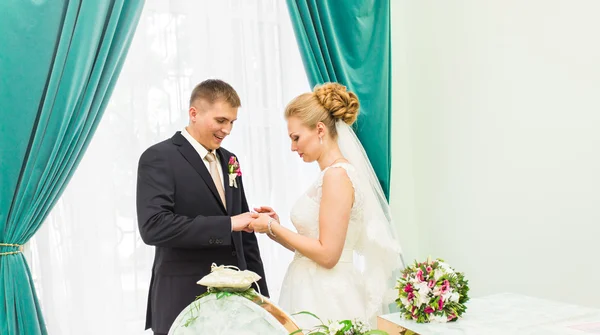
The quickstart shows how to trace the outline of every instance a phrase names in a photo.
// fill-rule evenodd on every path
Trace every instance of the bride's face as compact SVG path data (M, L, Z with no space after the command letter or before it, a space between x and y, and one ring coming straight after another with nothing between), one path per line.
M302 123L301 120L296 117L290 117L287 119L288 133L291 140L291 149L293 152L297 152L304 162L312 162L318 159L321 151L321 146L319 142L318 132L317 128L311 130Z

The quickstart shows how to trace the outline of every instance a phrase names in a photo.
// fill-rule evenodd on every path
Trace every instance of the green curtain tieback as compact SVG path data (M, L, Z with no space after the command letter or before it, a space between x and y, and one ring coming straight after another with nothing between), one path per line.
M0 256L4 256L21 253L23 252L23 246L18 244L14 244L0 243L0 247L18 248L19 249L14 251L0 252Z

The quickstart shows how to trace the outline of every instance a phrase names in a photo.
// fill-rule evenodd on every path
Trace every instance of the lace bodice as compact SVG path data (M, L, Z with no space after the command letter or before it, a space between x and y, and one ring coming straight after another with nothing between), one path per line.
M351 211L349 224L344 247L345 251L354 251L363 229L363 196L361 191L358 187L356 171L354 170L353 166L347 163L337 163L321 171L317 179L301 197L297 201L294 205L291 211L291 218L292 222L299 234L314 238L319 238L319 213L322 194L322 190L323 178L328 169L335 168L341 168L345 170L354 188L354 202Z

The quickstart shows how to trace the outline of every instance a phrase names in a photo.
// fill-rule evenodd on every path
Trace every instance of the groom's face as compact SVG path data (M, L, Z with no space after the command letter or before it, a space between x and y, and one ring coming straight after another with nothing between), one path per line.
M218 100L211 104L201 99L194 102L190 108L190 126L193 132L192 136L202 145L208 150L214 150L219 148L224 138L230 134L234 123L237 118L237 114L238 108L232 106L227 102Z

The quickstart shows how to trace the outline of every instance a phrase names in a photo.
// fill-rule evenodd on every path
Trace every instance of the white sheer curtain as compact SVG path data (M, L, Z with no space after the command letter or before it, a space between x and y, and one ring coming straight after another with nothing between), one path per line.
M317 166L305 164L289 149L290 145L283 115L283 107L294 96L309 89L284 1L273 0L237 1L148 0L126 62L104 117L88 150L67 189L43 226L28 247L32 270L51 335L143 334L147 294L154 248L144 245L138 234L135 209L135 194L137 163L140 153L154 143L170 137L187 124L188 97L195 84L207 78L220 78L230 83L239 92L243 105L231 136L223 144L240 158L248 200L251 205L271 205L277 209L286 225L290 225L288 213L294 201L316 176ZM277 301L283 275L293 255L263 236L259 239L272 298Z

